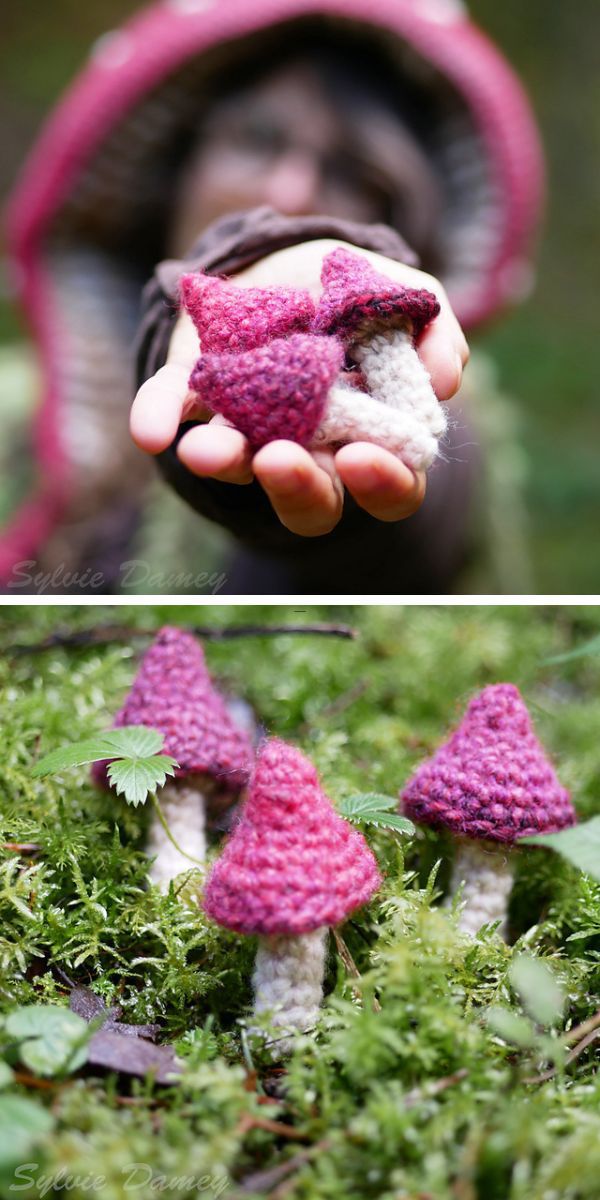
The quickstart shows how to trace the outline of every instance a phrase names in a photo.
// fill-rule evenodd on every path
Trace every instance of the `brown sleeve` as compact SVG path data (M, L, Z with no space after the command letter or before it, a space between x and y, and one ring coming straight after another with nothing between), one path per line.
M346 494L342 519L331 533L315 538L303 538L290 532L278 520L262 487L255 481L243 487L196 477L182 465L176 454L177 442L191 425L182 425L172 446L157 458L165 479L198 513L231 532L239 549L225 591L246 594L336 593L351 594L441 593L449 590L469 548L473 484L478 474L479 454L463 422L453 421L443 457L430 470L426 500L414 517L395 523L383 523L369 516ZM183 271L202 270L211 274L233 274L277 249L309 240L332 237L416 266L417 258L396 231L384 225L362 225L326 217L285 217L266 207L224 217L207 228L183 261L170 260L160 263L145 290L137 349L137 387L154 374L166 361L172 330L178 315L177 284Z

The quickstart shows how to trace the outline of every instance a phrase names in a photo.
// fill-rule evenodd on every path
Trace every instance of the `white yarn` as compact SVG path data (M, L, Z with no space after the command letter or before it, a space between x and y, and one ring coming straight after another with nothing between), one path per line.
M255 999L254 1014L268 1013L274 1030L272 1051L280 1056L291 1052L295 1032L309 1030L315 1023L320 1009L325 960L327 930L323 928L297 937L282 935L260 938L253 976L253 983ZM280 1034L287 1033L288 1038Z
M459 921L459 928L472 935L476 934L482 925L502 920L497 933L506 938L507 928L507 906L513 882L513 871L506 848L499 849L468 839L460 839L451 880L451 897L455 894L461 884L463 907Z
M165 819L175 839L187 853L197 859L203 860L206 854L205 811L205 799L200 789L186 781L175 781L165 785L161 790L158 797ZM160 823L157 813L153 812L149 833L147 852L149 856L157 855L148 872L149 880L166 893L170 882L183 872L192 868L194 864L176 849Z
M356 388L345 386L339 380L330 390L327 402L327 408L312 442L314 447L339 442L367 441L382 446L402 459L407 465L416 470L428 467L436 456L438 448L437 438L429 431L424 423L410 411L400 411L385 404Z
M430 377L413 344L412 334L407 329L390 328L379 331L366 342L354 344L351 355L360 365L372 397L393 408L413 415L420 420L430 433L440 438L448 426L445 411L438 401L432 387Z

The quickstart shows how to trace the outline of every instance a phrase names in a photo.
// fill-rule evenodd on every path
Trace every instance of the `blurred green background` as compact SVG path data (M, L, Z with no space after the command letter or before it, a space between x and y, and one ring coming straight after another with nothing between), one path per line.
M525 305L473 340L492 353L498 365L500 388L517 399L521 437L527 454L526 521L533 586L539 593L600 593L600 557L596 549L600 493L599 455L600 413L597 407L594 367L597 343L596 267L600 240L596 221L600 206L600 75L596 68L600 29L599 0L578 0L575 6L560 0L470 0L471 15L503 49L525 81L539 119L548 157L549 201L542 237L537 290ZM4 14L5 34L0 52L0 109L4 151L0 174L0 191L5 196L43 117L81 65L92 41L140 7L124 0L57 0L45 7L36 0L13 2ZM3 379L15 379L0 395L0 413L9 419L19 414L20 364L5 350ZM18 318L5 297L0 309L0 339L9 347L23 334ZM484 566L473 575L472 589L483 593L498 584ZM503 536L510 541L510 515Z

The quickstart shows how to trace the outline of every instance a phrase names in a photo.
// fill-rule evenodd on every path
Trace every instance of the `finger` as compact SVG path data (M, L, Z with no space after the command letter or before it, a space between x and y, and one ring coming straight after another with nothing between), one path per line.
M334 472L332 456L320 452L314 457L302 447L290 441L278 440L262 448L256 455L253 461L254 472L269 497L274 509L282 524L295 533L309 537L318 536L330 532L340 519L343 505L343 493L341 485Z
M335 457L335 465L341 479L360 507L379 520L389 522L401 520L413 514L419 507L425 496L426 479L424 471L414 472L399 459L386 450L368 443L356 442L339 450Z
M213 477L223 482L245 484L252 481L252 453L247 439L238 431L215 419L207 424L198 425L183 436L177 446L177 454L180 460L192 473L201 477Z
M463 370L469 357L469 348L458 322L447 302L441 302L441 309L439 314L424 331L417 345L417 353L431 377L432 385L438 399L442 401L450 399L458 390L461 385Z
M167 448L175 437L188 397L188 372L181 365L167 364L141 386L134 400L130 414L129 425L132 438L139 447L149 453L156 454Z

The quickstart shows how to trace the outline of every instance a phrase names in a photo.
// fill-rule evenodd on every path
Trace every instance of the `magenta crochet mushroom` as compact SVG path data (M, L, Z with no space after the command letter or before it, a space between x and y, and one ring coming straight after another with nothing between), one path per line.
M231 803L247 781L253 760L253 751L249 735L233 722L222 698L214 688L207 669L202 648L192 635L177 628L163 627L144 656L130 692L115 719L114 726L143 725L157 729L164 734L164 751L179 763L174 779L163 786L160 793L161 808L174 839L195 859L204 859L206 850L206 803L210 797ZM190 859L179 853L167 835L157 816L153 814L147 850L155 858L149 870L150 880L166 891L174 878L192 865ZM96 782L108 788L107 763L98 763L91 769Z
M419 446L412 449L412 466L419 455L423 466L429 465L437 450L437 440L445 431L447 424L444 408L438 403L428 374L415 349L415 342L425 328L439 314L440 306L436 296L427 290L405 287L374 270L367 259L340 246L324 259L321 277L323 290L313 325L314 332L341 337L348 354L360 365L370 395L395 410L397 423L401 414L404 418L407 439Z
M272 340L286 337L295 333L308 332L315 312L315 305L309 293L301 289L277 287L261 288L240 288L228 281L196 271L182 276L179 286L183 305L191 317L199 336L202 353L247 351L263 345Z
M507 901L512 885L511 848L523 837L537 833L553 832L576 823L576 815L567 792L561 785L533 729L529 714L517 687L507 682L486 687L471 702L460 726L429 760L419 767L403 791L401 798L405 814L418 822L449 830L457 837L457 852L451 890L453 894L462 882L464 904L459 927L474 935L483 924L501 920L500 932L505 935Z
M268 739L260 749L241 819L207 880L204 909L217 923L240 933L260 936L254 974L255 1014L269 1012L273 1026L288 1036L276 1037L276 1052L287 1052L295 1031L305 1031L314 1025L322 997L327 928L345 920L352 911L369 900L381 883L376 862L361 833L339 816L321 789L315 767L300 751L278 739Z

